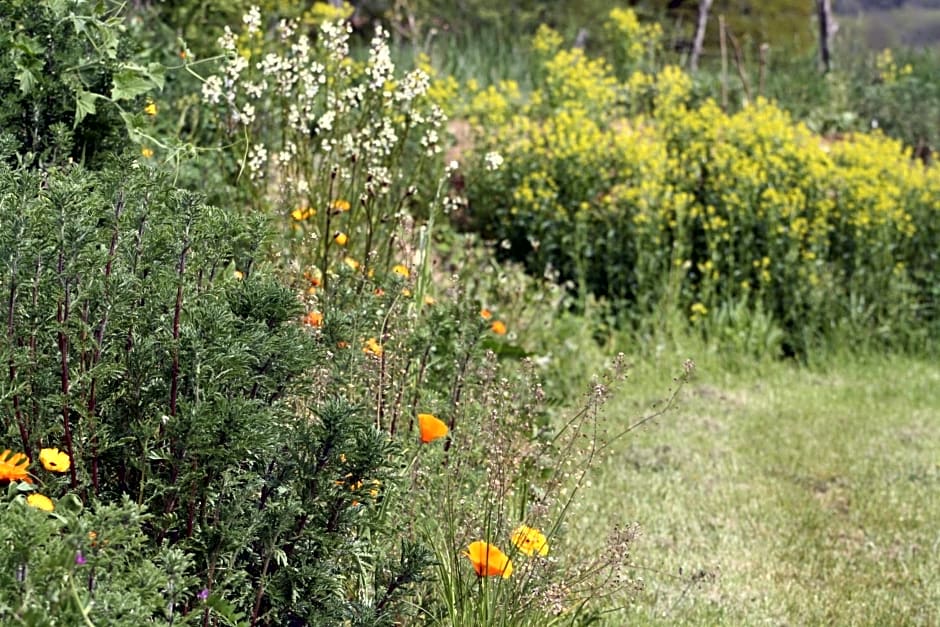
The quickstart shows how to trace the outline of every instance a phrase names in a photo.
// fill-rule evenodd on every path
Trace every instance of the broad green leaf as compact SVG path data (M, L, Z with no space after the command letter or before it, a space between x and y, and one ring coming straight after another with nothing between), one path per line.
M149 91L154 87L153 82L144 76L137 70L129 68L125 68L116 73L113 78L113 85L111 97L114 101L126 99L132 99Z
M21 91L24 95L28 95L36 85L37 79L34 73L27 67L18 63L17 66L18 70L15 75L15 79L18 83Z
M94 115L96 112L96 105L95 101L100 95L83 90L76 92L76 110L73 128L77 126L89 114Z
M165 67L158 63L151 63L146 66L131 64L124 65L121 70L116 73L113 80L112 100L131 99L155 89L162 90L165 83Z
M36 57L46 51L44 46L33 38L20 33L16 35L15 47L24 52Z

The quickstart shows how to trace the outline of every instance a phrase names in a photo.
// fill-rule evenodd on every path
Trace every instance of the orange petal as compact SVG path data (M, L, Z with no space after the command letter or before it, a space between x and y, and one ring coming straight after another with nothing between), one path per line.
M433 441L446 436L449 431L447 424L433 415L432 414L420 413L418 419L421 441L424 443L429 443Z

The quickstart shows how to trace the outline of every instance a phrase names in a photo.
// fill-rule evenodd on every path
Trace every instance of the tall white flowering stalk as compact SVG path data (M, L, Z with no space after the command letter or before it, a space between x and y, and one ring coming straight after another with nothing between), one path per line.
M377 26L366 61L356 62L350 55L351 28L347 23L326 22L310 33L293 21L282 21L268 30L257 7L244 16L240 34L227 28L218 43L225 56L216 74L206 77L201 90L204 103L218 115L226 144L236 150L242 167L238 184L246 186L258 207L278 211L290 218L298 246L293 252L326 276L339 259L353 258L362 272L394 262L398 226L409 212L426 215L443 171L442 140L445 115L427 96L430 77L420 69L398 76L391 58L387 32Z

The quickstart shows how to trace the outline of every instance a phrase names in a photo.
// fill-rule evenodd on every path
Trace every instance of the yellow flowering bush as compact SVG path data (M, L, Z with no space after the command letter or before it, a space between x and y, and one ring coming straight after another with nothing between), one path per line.
M602 35L605 52L616 69L618 77L625 79L634 72L649 65L661 50L661 42L663 35L662 27L657 23L642 23L634 11L629 8L614 7L610 12L604 26Z
M549 266L593 291L629 302L628 313L640 320L667 303L706 332L718 332L708 321L729 319L704 313L740 306L769 315L780 332L774 350L801 352L836 328L888 342L922 341L922 332L937 335L937 288L933 273L940 193L940 167L916 161L900 142L875 132L826 141L772 102L759 98L733 114L726 113L712 100L696 102L690 77L677 67L667 66L653 75L636 69L617 82L604 60L585 58L580 50L566 51L556 45L554 55L545 57L542 74L527 100L492 87L486 101L500 103L498 115L474 115L479 156L470 174L469 205L479 231L501 242L506 255L525 260L530 270L544 272ZM632 115L631 98L649 98L652 111L648 116ZM544 57L550 49L543 31L534 44ZM495 168L482 156L499 151L501 167ZM612 28L635 28L621 14Z

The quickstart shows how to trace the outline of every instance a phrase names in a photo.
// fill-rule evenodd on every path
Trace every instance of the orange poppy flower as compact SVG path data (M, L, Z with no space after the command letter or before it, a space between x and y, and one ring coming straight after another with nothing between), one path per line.
M363 351L364 353L373 355L377 357L381 357L384 351L382 346L373 336L364 342L364 346Z
M433 415L425 413L418 413L418 419L421 441L424 443L429 443L433 441L446 436L449 431L447 424Z
M0 481L23 481L28 483L32 482L28 475L29 458L23 453L12 453L8 448L0 454Z
M485 308L480 311L480 316L485 320L489 320L492 316L492 312Z
M304 316L303 321L304 324L310 326L318 328L322 326L323 322L323 314L318 311L312 311Z
M513 569L511 561L500 549L484 541L476 541L471 543L463 555L470 560L478 576L482 577L489 576L501 576L505 578L510 578Z
M507 332L507 328L504 322L500 321L501 320L497 320L492 323L491 328L492 332L498 335L505 335Z

